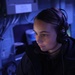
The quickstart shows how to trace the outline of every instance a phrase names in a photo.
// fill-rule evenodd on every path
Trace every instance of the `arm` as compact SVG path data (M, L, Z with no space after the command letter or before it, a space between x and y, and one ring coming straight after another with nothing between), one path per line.
M30 65L31 65L28 58L26 54L24 54L24 55L17 67L16 71L16 75L29 75L27 74L29 71Z

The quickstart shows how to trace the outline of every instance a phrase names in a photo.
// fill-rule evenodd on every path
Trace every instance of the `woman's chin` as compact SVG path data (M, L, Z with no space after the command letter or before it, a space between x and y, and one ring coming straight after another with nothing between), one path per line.
M40 48L42 52L43 50L43 52L48 51L44 48Z

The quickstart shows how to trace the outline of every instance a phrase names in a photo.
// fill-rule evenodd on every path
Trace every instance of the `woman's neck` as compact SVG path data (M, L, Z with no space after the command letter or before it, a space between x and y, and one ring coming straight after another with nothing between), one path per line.
M63 45L58 43L54 49L48 51L51 56L54 56L58 54L60 50L60 47Z

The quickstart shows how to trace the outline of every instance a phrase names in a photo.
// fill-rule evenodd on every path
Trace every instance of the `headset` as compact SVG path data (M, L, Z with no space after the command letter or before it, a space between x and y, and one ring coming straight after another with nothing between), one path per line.
M59 9L59 10L55 8L51 8L51 10L55 15L58 19L60 21L58 26L57 26L58 28L57 28L57 42L59 42L59 43L64 43L67 42L67 37L68 37L67 31L69 27L68 22L67 22L67 16L64 13L65 12L67 14L66 11L64 9ZM63 12L64 11L64 12Z

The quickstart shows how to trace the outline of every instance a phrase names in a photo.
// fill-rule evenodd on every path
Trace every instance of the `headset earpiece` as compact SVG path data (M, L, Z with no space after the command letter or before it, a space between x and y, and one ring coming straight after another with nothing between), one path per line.
M66 15L60 10L58 10L54 8L51 9L52 11L59 20L60 21L57 29L57 40L59 43L63 43L67 41L67 36L68 38L67 32L69 25L68 27L67 19Z

